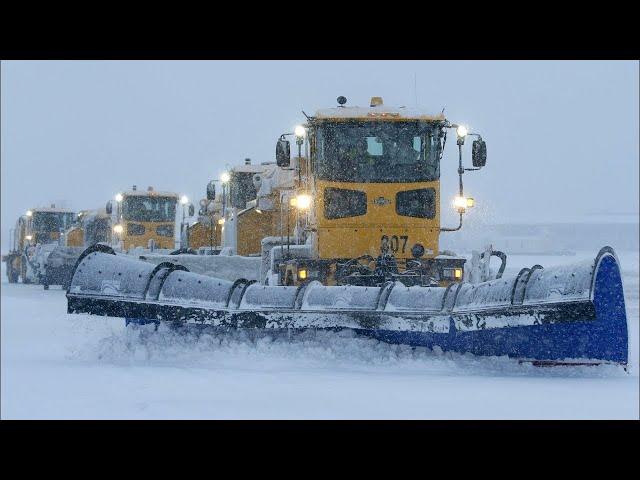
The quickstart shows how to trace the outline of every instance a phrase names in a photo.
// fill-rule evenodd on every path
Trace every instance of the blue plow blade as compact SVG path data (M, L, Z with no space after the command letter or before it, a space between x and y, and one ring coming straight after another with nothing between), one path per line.
M477 284L461 283L446 287L408 287L393 281L381 287L326 286L314 281L298 287L267 286L240 279L233 282L188 272L186 268L170 263L156 265L113 253L102 247L90 248L79 259L67 294L68 312L122 317L135 324L167 322L172 325L288 330L325 329L333 330L348 329L384 342L485 356L506 356L540 365L612 363L626 365L628 361L628 332L622 284L618 260L613 249L604 246L594 260L568 266L523 268L517 276Z

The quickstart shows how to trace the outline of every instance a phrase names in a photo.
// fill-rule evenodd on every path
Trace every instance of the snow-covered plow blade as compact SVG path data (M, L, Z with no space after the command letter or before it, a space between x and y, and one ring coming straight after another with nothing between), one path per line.
M77 247L55 246L48 255L44 263L44 274L42 280L43 285L47 288L51 285L60 285L67 289L70 284L71 279L74 272L74 267L79 257L83 252L82 247Z
M466 283L454 284L448 287L407 287L397 282L378 287L343 286L324 286L316 281L298 287L268 286L241 279L233 282L193 273L168 262L155 265L111 252L105 247L97 249L93 247L83 253L77 264L67 296L69 313L85 313L118 317L139 321L170 322L241 328L277 329L348 329L387 342L492 356L507 356L540 364L627 363L628 337L622 284L617 257L610 247L603 248L594 260L568 266L523 268L517 276L476 284Z

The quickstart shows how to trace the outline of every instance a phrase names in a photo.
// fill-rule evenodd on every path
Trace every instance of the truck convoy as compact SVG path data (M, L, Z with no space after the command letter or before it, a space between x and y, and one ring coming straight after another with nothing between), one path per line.
M277 141L274 161L254 165L249 160L221 175L222 196L210 181L197 223L182 236L184 248L175 255L146 254L136 258L101 243L87 248L78 259L67 295L69 313L85 313L126 318L127 323L166 323L171 326L263 329L287 332L305 330L348 330L386 342L483 355L504 355L539 365L627 363L628 338L625 307L618 260L611 247L603 247L593 260L568 266L545 268L539 265L522 268L516 276L503 278L507 255L487 248L468 259L440 250L440 236L462 229L464 214L476 203L464 193L464 174L484 168L488 151L483 137L462 125L450 122L442 115L385 106L380 97L373 97L367 107L347 106L346 98L338 97L338 106L319 110L291 132L284 132ZM132 231L146 232L168 221L173 202L161 207L144 207L144 211L162 212L151 226L149 216L133 217L122 204L113 231L120 235L133 224ZM453 200L458 219L455 225L442 226L440 170L448 165L458 170L457 194ZM451 164L443 156L448 137L455 141L458 153ZM120 238L121 251L139 245ZM496 272L488 267L493 256L502 262ZM471 167L464 160L465 145L470 146ZM291 156L291 139L297 151Z
M176 234L181 226L186 243L186 209L192 214L193 207L181 199L178 194L171 192L157 192L150 186L147 191L139 191L134 185L132 189L115 195L115 204L109 200L105 209L83 210L77 214L69 210L50 208L31 209L18 220L11 239L12 249L4 259L7 264L7 275L10 283L14 283L21 279L23 283L39 283L46 289L51 285L62 285L66 290L77 260L85 249L96 244L107 245L122 253L143 253L147 251L171 252L181 240ZM180 201L185 209L181 224L177 205Z

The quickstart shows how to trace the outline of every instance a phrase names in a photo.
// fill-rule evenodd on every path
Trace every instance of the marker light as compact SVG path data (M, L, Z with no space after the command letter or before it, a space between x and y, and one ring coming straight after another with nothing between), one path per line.
M470 197L468 197L466 207L469 208L470 208L474 207L475 203L475 202L474 198Z
M307 278L307 271L306 269L302 269L298 271L298 278L303 280Z
M308 209L311 205L312 201L311 196L307 194L301 194L292 199L291 200L291 205L295 207L300 210L304 210Z
M183 195L180 200L180 201L182 205L186 205L189 201L188 197L185 195Z
M31 210L27 210L26 215L29 217L31 217L33 213Z
M118 193L117 195L116 193L115 200L118 202L122 202L123 198L123 195L120 193Z
M455 268L454 271L454 277L457 281L458 280L462 278L463 271L462 268Z
M455 208L459 211L463 211L467 208L468 204L468 200L466 197L460 196L456 196L454 199L453 204Z
M121 224L117 224L113 227L113 231L118 234L122 233L123 231L123 226Z
M223 172L220 177L220 179L222 183L226 183L230 181L230 174L227 172Z
M220 225L224 225L225 224L225 220L224 218L220 218L218 221L219 226Z
M467 127L463 125L459 125L456 130L458 137L466 137L468 133L468 131Z
M295 127L294 132L295 136L301 138L305 136L306 132L306 131L304 127L300 125L299 125Z

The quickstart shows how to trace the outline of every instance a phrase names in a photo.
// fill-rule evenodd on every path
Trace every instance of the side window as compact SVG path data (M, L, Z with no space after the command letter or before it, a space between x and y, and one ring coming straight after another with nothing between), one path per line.
M366 194L361 191L335 188L326 188L324 192L324 214L327 219L334 219L358 216L365 215L367 211Z
M383 144L378 137L366 137L367 141L367 150L370 155L375 156L382 156L384 152L383 151Z
M419 136L414 136L413 139L413 149L417 152L421 152L422 148L422 138Z
M427 189L420 189L398 192L396 196L396 211L399 215L420 218L426 218L431 219L435 217L436 209L435 201L436 197L434 188Z

